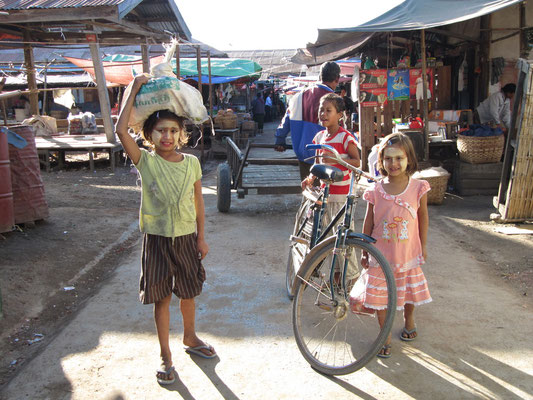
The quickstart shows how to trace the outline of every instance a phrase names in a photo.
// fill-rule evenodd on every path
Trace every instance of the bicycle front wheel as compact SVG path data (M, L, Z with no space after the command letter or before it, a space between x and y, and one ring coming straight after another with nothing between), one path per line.
M372 245L360 239L351 237L346 239L346 254L337 254L336 265L332 267L332 256L337 238L333 236L319 243L305 261L297 277L292 315L295 338L300 351L313 368L328 375L341 375L351 373L363 367L377 354L384 344L392 326L396 307L396 289L394 276L388 263L382 254ZM384 326L380 329L374 310L367 307L364 299L366 284L369 278L376 284L376 276L379 281L379 288L382 299L379 308L387 311ZM367 270L361 267L360 261L363 250L372 257L376 264L371 270L372 278ZM349 256L356 268L343 279L344 258ZM334 267L333 291L336 299L331 296L330 271Z

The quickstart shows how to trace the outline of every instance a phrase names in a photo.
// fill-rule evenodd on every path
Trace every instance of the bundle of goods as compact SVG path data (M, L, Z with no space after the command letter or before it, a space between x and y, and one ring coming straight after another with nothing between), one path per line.
M83 133L82 114L78 114L74 115L70 113L69 114L67 119L68 121L68 133L71 135L82 135Z
M134 106L129 121L129 125L135 132L139 132L142 128L144 121L152 114L157 111L166 109L181 117L185 118L196 124L201 124L209 119L207 111L203 103L202 95L197 89L177 79L173 71L171 63L178 43L177 40L173 40L170 45L166 46L165 58L161 64L156 65L151 67L151 79L145 84L141 88L135 99ZM128 85L123 96L126 98L131 90L133 82Z
M36 115L23 121L22 120L22 125L30 125L32 126L36 136L44 137L48 137L53 135L57 135L58 131L56 118L48 116Z
M89 134L97 134L98 132L98 127L97 127L95 115L90 112L86 112L82 114L81 113L82 119L82 132L84 135Z
M468 129L461 130L457 137L457 146L460 158L463 161L474 164L499 162L503 153L505 139L501 128L492 128L487 125L472 124Z
M430 167L432 168L425 169L421 171L418 171L413 174L413 178L425 180L430 184L431 189L427 196L427 204L440 204L443 202L445 194L450 173L441 167Z

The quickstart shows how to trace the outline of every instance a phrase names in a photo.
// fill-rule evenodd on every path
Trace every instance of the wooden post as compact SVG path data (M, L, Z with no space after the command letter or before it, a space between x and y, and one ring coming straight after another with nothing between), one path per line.
M425 29L421 29L421 42L422 64L423 86L423 125L424 147L424 160L427 161L429 157L429 150L428 127L427 128L428 121L428 108L427 89L428 85L427 78L426 52L425 35Z
M7 115L6 104L4 99L1 100L2 109L3 113L4 125L7 126ZM2 91L6 81L6 77L4 77L0 82L0 94Z
M48 63L48 59L45 60L44 77L44 88L42 106L42 115L46 115L47 101L47 90L46 92L47 86L47 72L48 66L52 63Z
M36 77L33 52L29 30L25 30L23 35L24 41L24 54L26 70L27 78L28 88L30 92L29 96L30 104L30 113L33 115L39 115L38 99L38 95Z
M526 6L525 2L521 2L519 6L520 8L519 12L520 40L520 57L528 60L529 52L529 47L526 39L525 28L527 27L526 22Z
M202 81L201 60L201 51L200 46L196 46L197 56L197 60L198 82L198 89L200 93L202 96L202 101L203 103L202 85ZM204 160L204 141L203 132L202 132L200 141L201 155L201 161L203 164Z
M211 118L213 115L213 94L212 85L211 64L211 56L210 51L207 51L208 65L209 86L209 114Z
M96 35L88 35L89 46L93 63L96 80L102 119L103 119L105 134L106 134L107 142L112 143L116 142L114 127L111 116L111 107L105 79L105 75L102 60L101 61L98 39Z
M150 71L150 65L148 51L148 45L149 44L145 43L141 45L142 67L143 72L145 73L149 73Z
M179 42L178 45L177 44L175 52L176 68L176 75L177 79L180 79L180 47Z

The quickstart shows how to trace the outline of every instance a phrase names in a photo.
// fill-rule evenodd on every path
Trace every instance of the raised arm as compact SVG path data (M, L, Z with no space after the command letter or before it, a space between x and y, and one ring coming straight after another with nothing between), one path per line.
M144 84L149 80L148 76L143 74L135 77L133 84L120 113L118 121L115 130L126 152L134 164L137 164L141 155L141 150L135 141L128 132L128 124L133 107L135 98L141 87Z

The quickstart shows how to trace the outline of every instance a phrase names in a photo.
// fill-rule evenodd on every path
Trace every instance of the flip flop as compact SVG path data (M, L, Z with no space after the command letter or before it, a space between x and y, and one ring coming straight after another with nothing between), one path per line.
M171 379L167 379L157 378L157 382L162 385L169 385L175 382L175 377L174 372L175 370L174 365L166 370L157 370L156 373L156 377L158 373L167 376L173 375Z
M206 343L202 345L194 347L187 347L185 348L185 352L189 354L193 354L206 359L211 359L216 357L217 355L213 347ZM201 351L202 350L206 350L210 351L213 355L208 355Z
M381 351L380 352L378 352L377 357L382 358L389 358L391 357L390 348L391 350L391 345L389 344L390 345L385 345L383 346ZM383 351L383 355L381 352L382 351ZM388 350L388 355L387 353Z
M401 333L400 334L400 339L403 341L411 341L415 340L416 336L411 338L410 335L417 332L417 331L416 327L411 330L408 330L404 327ZM404 335L404 334L408 336L406 338Z

